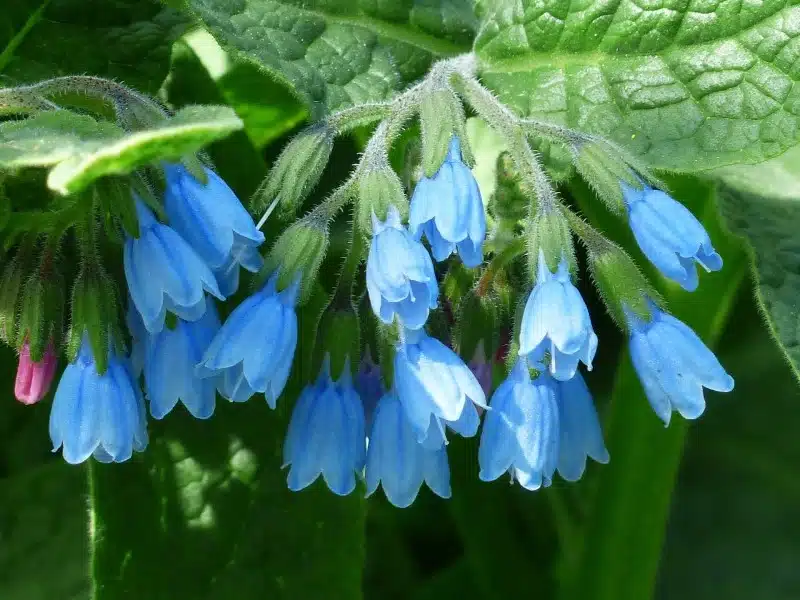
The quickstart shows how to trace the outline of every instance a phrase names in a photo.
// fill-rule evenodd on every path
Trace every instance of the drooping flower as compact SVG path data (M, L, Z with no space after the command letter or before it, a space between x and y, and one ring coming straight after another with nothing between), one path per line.
M552 376L560 380L567 380L574 376L580 360L590 369L597 347L597 337L593 330L588 310L580 294L571 281L567 262L562 259L554 274L549 269L541 249L538 260L536 284L526 303L520 329L519 354L526 357L531 363L540 363L548 351L551 357L549 368Z
M264 287L246 300L233 311L214 337L196 370L198 376L206 378L221 375L220 392L229 400L239 402L246 401L256 392L264 393L270 407L275 408L277 400L284 388L290 372L297 343L297 317L295 311L300 286L297 280L279 293L276 288L278 277L277 273L271 276Z
M198 321L185 321L179 318L173 330L166 326L160 333L151 335L146 347L144 367L146 397L149 402L151 416L157 419L162 419L181 401L191 414L198 419L207 419L214 413L218 378L201 378L196 375L195 368L202 358L211 341L220 329L220 323L214 302L209 300L206 312Z
M35 362L31 359L29 342L26 340L20 350L19 362L15 382L15 396L17 400L26 405L32 405L41 400L48 392L55 374L58 361L52 341L49 342L40 361Z
M522 356L507 378L496 390L490 401L490 410L486 412L479 448L480 479L484 481L495 480L507 472L526 489L535 490L543 486L549 486L558 463L559 453L559 416L557 398L557 383L544 371L532 382L526 361Z
M694 291L698 285L698 277L695 262L704 267L708 272L720 270L724 261L714 249L708 233L696 218L687 208L663 191L647 187L639 190L623 185L623 192L631 229L642 251L653 264L667 277L675 281L687 291Z
M734 380L723 368L714 354L687 325L663 311L650 301L651 317L649 322L628 311L627 315L630 332L630 352L633 364L652 408L665 424L669 423L672 411L677 410L685 419L695 419L704 412L705 406L703 387L720 392L730 392L734 386Z
M206 310L206 291L221 300L226 299L220 291L215 277L203 260L175 230L157 221L150 210L137 197L135 202L140 232L139 238L127 237L124 250L124 268L130 296L148 331L154 334L162 330L167 310L181 318L190 321L199 319Z
M80 464L92 456L100 462L122 462L129 459L134 451L143 451L148 442L145 409L141 391L132 377L127 359L120 357L110 348L108 358L108 367L104 373L99 373L88 340L84 338L75 360L67 366L57 388L50 415L49 429L54 451L61 448L64 459L71 464Z
M430 257L422 244L415 240L401 224L399 213L395 207L390 206L386 222L382 223L373 215L373 236L368 257L366 273L367 290L373 311L384 323L391 324L396 313L406 328L419 329L424 325L430 310L437 306L438 286Z
M416 433L408 421L404 410L397 395L392 391L382 397L377 406L372 427L370 431L365 473L368 496L374 493L381 484L388 500L397 507L404 508L413 503L424 481L435 494L448 499L451 495L449 465L444 445L434 449L427 448L418 442Z
M264 235L256 228L252 218L231 189L218 175L208 168L204 168L208 183L202 184L182 164L167 164L164 168L167 183L164 200L165 209L170 224L192 247L215 274L223 295L232 295L238 287L239 266L256 273L264 262L257 249L264 242Z
M453 136L444 162L432 178L423 177L417 184L411 200L409 227L411 233L417 240L424 234L431 245L432 253L437 262L445 260L456 250L467 267L477 267L483 262L482 247L486 234L486 217L479 187L469 167L463 163L459 137Z
M366 458L365 418L362 403L353 385L349 364L345 365L342 376L335 383L331 377L329 363L326 359L317 381L304 389L299 398L293 412L284 446L284 467L289 466L288 482L289 490L298 491L310 485L321 475L331 491L338 495L344 496L352 492L356 484L356 474L363 470Z
M396 393L405 411L410 424L417 434L417 439L432 448L444 444L444 425L448 426L462 436L469 437L477 433L479 419L475 405L485 407L485 395L474 374L453 351L436 339L429 336L422 330L405 330L405 341L397 346L394 363L394 377Z
M559 443L559 452L557 469L562 478L568 481L576 481L580 479L585 469L587 455L600 464L608 463L609 455L604 443L602 431L597 413L589 390L579 371L571 380L557 383L558 387L557 400L560 426Z

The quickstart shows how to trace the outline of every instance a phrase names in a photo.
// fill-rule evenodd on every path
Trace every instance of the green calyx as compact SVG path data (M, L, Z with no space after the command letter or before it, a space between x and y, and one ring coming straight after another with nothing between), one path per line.
M446 157L451 139L454 135L460 138L461 145L462 159L467 165L472 166L474 161L466 136L466 125L464 113L461 103L450 87L442 87L425 94L420 101L419 111L423 144L422 165L425 176L433 177L441 166Z
M271 274L278 272L277 288L280 292L299 280L300 287L299 304L304 304L309 298L321 264L327 251L329 240L327 225L324 221L312 218L304 218L288 227L275 243L266 258L261 272L256 282L258 286L263 285Z
M320 343L315 344L315 372L327 356L329 360L331 377L335 380L339 380L344 374L345 369L349 369L352 376L356 371L360 357L360 324L358 314L351 309L339 309L331 307L324 314L320 323L319 332Z
M108 366L108 358L110 350L121 353L124 349L121 342L122 338L118 311L119 301L114 282L96 263L88 262L81 267L72 291L70 328L68 335L67 351L70 362L75 360L84 336L88 339L99 374L104 373Z
M22 298L18 332L16 340L18 347L28 341L32 360L37 362L42 360L48 344L52 342L56 346L60 343L63 332L64 290L64 280L60 274L52 271L45 273L40 272L30 276L26 282L22 294Z
M30 271L30 256L21 248L19 253L6 265L0 280L0 339L12 345L16 345L18 326L18 311L20 304L20 294L24 280L24 274Z
M613 243L609 242L602 250L589 252L591 273L602 298L612 317L620 328L627 331L629 326L626 310L644 321L650 321L651 311L647 299L659 303L662 299L642 274L629 255Z
M402 184L398 176L389 166L380 168L368 170L360 177L357 183L357 218L360 231L370 234L372 233L372 217L373 213L381 222L386 220L390 207L394 206L398 211L403 221L408 216L408 201L403 190Z
M617 214L623 214L625 209L622 185L637 189L642 189L643 181L631 167L626 159L612 145L602 142L589 141L580 143L574 150L574 163L579 173L607 205L611 211ZM645 175L645 179L650 179Z
M574 248L568 222L559 207L555 206L546 210L540 210L527 226L527 249L529 270L532 276L537 277L540 255L544 257L549 272L555 272L563 259L567 261L570 272L574 274L577 270Z
M277 200L282 215L293 215L318 182L331 154L334 138L334 131L325 124L317 124L301 132L289 142L278 158L269 175L253 198L253 209L261 212Z

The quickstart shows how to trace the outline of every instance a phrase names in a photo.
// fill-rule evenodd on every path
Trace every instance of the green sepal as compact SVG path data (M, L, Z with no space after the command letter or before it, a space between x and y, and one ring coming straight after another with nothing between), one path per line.
M360 177L357 183L357 220L360 231L372 234L372 217L373 213L381 222L386 220L390 206L395 206L404 222L408 215L408 202L401 181L395 172L388 167L369 170Z
M263 211L277 199L280 212L286 216L294 215L303 201L317 184L328 161L332 150L335 132L326 124L317 124L301 132L291 140L281 153L266 179L255 193L251 204L254 211Z
M437 89L424 95L421 100L419 110L423 145L422 160L422 165L425 176L433 177L441 166L446 157L451 139L454 135L459 137L461 144L462 159L467 165L472 166L474 161L466 134L466 125L464 112L462 104L450 88L445 87Z
M12 345L16 345L18 326L18 311L20 304L20 298L25 274L30 272L31 259L29 249L21 246L17 255L5 265L0 283L0 339Z
M103 374L107 368L110 349L121 354L124 350L118 310L119 304L115 283L98 265L88 262L82 265L72 290L70 327L67 344L67 355L70 362L75 360L84 336L87 336L95 361L98 373Z
M534 281L537 276L540 251L544 256L548 270L554 273L557 269L562 259L567 261L570 272L574 274L577 270L574 247L568 221L559 208L556 206L548 210L540 210L530 222L527 228L527 251L529 271Z
M370 313L376 324L375 333L375 337L377 345L378 363L380 367L383 380L386 390L391 390L393 386L394 364L394 359L396 351L396 347L400 339L400 333L397 319L388 325L380 321Z
M476 289L472 289L464 295L459 305L456 319L455 331L453 337L457 351L464 360L469 361L474 357L478 348L482 346L485 356L491 356L497 346L500 323L500 313L496 299L487 294L483 295L479 294Z
M625 213L625 205L623 193L623 185L640 191L645 184L658 185L658 181L651 175L645 166L641 164L624 150L612 144L601 141L582 142L573 149L574 164L579 173L609 208L614 213L620 215Z
M28 278L23 288L19 324L16 341L16 346L21 347L27 340L30 348L30 354L33 361L38 362L43 359L45 350L51 341L56 347L60 344L63 333L63 319L65 296L64 291L65 285L62 275L51 268L47 273L40 267L39 272L35 273Z
M127 234L135 238L139 237L139 226L131 184L127 178L118 178L108 177L99 180L95 185L95 192L101 213L106 223L110 223L115 231L117 225Z
M330 362L330 372L333 380L338 380L342 377L346 366L350 371L350 375L354 374L359 365L361 348L360 341L360 324L358 314L353 309L340 309L329 307L322 316L318 332L321 343L315 344L314 371L318 371L324 359L328 355Z
M621 248L608 241L601 249L589 249L589 261L590 271L600 295L612 318L621 329L628 331L629 324L625 313L626 309L644 321L650 321L651 311L647 302L648 298L657 304L662 302L661 297L642 274L630 256Z
M255 282L258 287L262 286L273 273L278 272L277 289L282 291L298 280L300 285L299 304L303 304L307 301L315 283L319 269L327 251L329 243L329 236L327 224L321 220L313 218L304 218L293 224L284 231L275 243L267 256L263 267Z

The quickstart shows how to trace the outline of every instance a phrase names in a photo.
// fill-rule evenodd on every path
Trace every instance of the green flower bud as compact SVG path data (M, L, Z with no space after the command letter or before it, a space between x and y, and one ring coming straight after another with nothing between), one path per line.
M372 217L373 213L382 222L386 220L388 212L390 206L395 206L404 221L408 216L408 202L403 190L402 184L396 173L388 167L366 171L358 181L357 206L357 215L358 225L361 231L372 234Z
M574 149L574 163L579 173L607 205L611 211L617 214L624 214L625 207L621 184L625 184L635 189L642 189L642 182L630 165L628 160L612 145L601 142L585 142ZM650 178L645 175L645 180Z
M540 254L543 253L548 268L551 272L555 272L562 258L567 260L570 271L574 273L577 269L574 249L568 221L559 208L555 207L546 211L539 211L529 224L527 231L527 250L529 270L533 277L536 277Z
M84 335L88 336L91 349L96 361L99 374L106 371L109 345L114 343L116 352L124 352L118 309L120 305L115 283L99 266L91 262L86 262L81 268L72 290L70 326L67 350L69 360L73 361L76 357Z
M64 288L64 281L61 275L50 268L40 270L29 277L25 284L22 294L21 310L16 343L19 347L28 340L31 359L35 362L42 361L47 344L52 343L57 346L61 341L63 332Z
M350 308L336 308L330 307L323 315L319 328L319 339L322 343L316 344L314 372L318 371L326 355L329 356L331 373L334 380L338 380L346 367L351 369L351 375L357 369L361 353L359 316Z
M526 217L528 213L530 203L529 198L525 195L520 186L521 180L513 159L508 152L502 152L497 159L497 185L490 206L491 211L498 220L508 222L514 225Z
M473 289L466 293L458 306L458 315L455 321L456 325L454 336L455 345L461 357L468 361L475 356L477 348L482 345L485 354L491 357L498 343L498 336L500 325L500 316L496 300L489 295L480 295Z
M331 154L334 138L334 131L323 124L317 124L303 131L293 138L279 156L265 181L256 193L253 202L253 210L263 210L277 198L281 212L286 215L292 215L297 211L303 201L318 182Z
M647 302L647 297L658 303L661 297L652 287L626 252L611 242L607 242L601 249L589 249L589 262L592 275L601 296L612 317L620 328L627 329L626 309L644 320L650 320L650 309Z
M316 280L318 271L327 251L329 240L327 225L322 221L312 218L305 218L296 222L284 231L273 246L268 255L258 281L261 285L274 272L278 272L277 290L283 290L299 280L300 289L299 304L303 304L308 300Z
M422 164L425 176L432 177L436 173L446 157L450 141L454 135L459 137L461 144L462 160L471 167L474 162L465 132L466 128L464 112L461 103L450 88L439 88L423 96L420 105L420 119L423 144L423 151Z

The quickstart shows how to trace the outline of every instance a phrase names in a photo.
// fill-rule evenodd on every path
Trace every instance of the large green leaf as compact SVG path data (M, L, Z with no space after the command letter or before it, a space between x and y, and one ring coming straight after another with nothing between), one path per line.
M4 3L0 16L0 77L7 79L4 83L12 85L63 75L88 74L111 77L147 92L156 92L167 71L171 43L187 26L187 18L175 9L166 8L155 0L14 0Z
M243 124L231 108L221 106L188 106L181 109L173 116L147 129L126 133L113 124L65 111L55 111L40 113L27 119L0 123L0 169L16 169L24 167L51 167L47 183L50 188L62 194L71 194L84 189L98 178L109 175L125 175L144 165L160 160L179 160L185 155L196 152L206 145L242 128Z
M188 0L187 5L211 30L222 43L291 86L311 106L314 117L356 103L383 99L423 74L434 58L469 50L476 23L470 0L387 2L335 0L316 0L301 3L289 0Z
M748 241L756 282L757 298L770 330L790 362L796 374L800 374L800 254L800 157L795 150L775 160L757 165L717 172L723 181L720 192L720 207L730 229Z
M668 0L645 3L623 0L572 3L568 0L500 0L485 4L489 11L474 45L484 62L482 77L516 111L610 137L632 149L655 167L685 171L695 171L728 164L762 161L779 154L798 143L800 132L800 87L796 84L800 43L800 7L790 0L770 0L754 3L713 2L702 4Z

